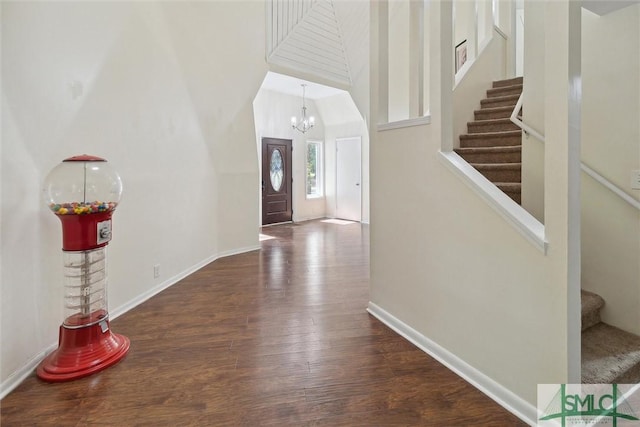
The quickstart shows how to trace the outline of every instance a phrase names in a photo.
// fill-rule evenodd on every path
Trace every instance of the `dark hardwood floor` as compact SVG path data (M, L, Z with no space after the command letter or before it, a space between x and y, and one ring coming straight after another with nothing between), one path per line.
M282 225L265 228L262 232L276 238L262 241L262 250L219 259L110 323L113 330L131 338L131 350L122 362L93 376L67 383L47 384L32 375L1 402L1 426L308 426L315 425L338 426L517 426L525 424L450 371L366 313L369 280L368 227L358 224L342 225L313 221L294 225Z

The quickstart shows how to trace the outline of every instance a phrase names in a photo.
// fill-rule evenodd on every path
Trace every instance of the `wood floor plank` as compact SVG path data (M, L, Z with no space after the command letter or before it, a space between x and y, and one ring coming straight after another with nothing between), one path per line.
M131 351L118 365L86 378L67 383L47 384L32 375L0 402L1 426L406 426L519 426L525 424L367 313L369 285L368 226L357 224L341 225L314 221L263 228L262 232L275 238L261 242L262 250L218 259L110 323L113 330L131 338Z

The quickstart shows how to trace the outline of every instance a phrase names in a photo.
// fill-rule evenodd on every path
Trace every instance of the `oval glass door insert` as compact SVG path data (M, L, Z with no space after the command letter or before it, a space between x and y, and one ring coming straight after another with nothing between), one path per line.
M281 189L284 177L283 160L280 151L276 149L272 152L270 162L270 178L272 187L277 193Z

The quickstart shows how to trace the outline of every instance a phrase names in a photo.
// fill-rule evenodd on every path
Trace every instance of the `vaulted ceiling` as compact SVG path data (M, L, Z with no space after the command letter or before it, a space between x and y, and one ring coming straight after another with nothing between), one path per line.
M350 87L354 79L368 64L368 3L362 1L303 0L272 0L268 2L267 19L267 63L299 72L309 76L316 76L322 80L333 82L342 87Z

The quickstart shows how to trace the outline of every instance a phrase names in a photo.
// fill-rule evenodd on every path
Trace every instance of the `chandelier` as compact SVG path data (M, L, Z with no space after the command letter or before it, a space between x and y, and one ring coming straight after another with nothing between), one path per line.
M306 113L305 98L305 90L306 84L301 84L302 88L302 115L299 121L294 115L291 119L291 124L292 128L297 130L301 132L301 133L305 133L309 130L314 127L315 122L313 116L307 117Z

